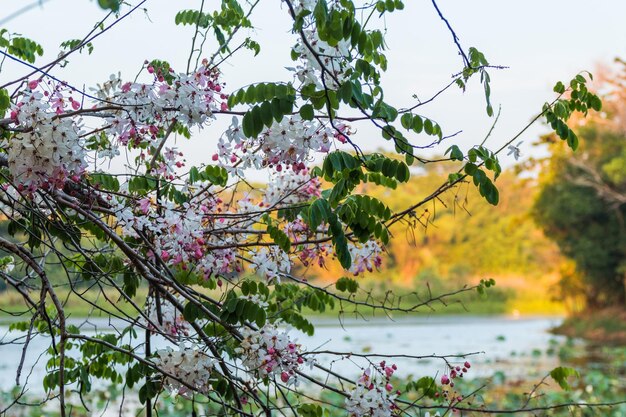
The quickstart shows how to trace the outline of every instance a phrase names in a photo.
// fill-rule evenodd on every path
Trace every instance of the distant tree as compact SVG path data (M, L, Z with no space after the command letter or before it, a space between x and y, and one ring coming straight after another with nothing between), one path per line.
M593 308L624 303L626 298L625 284L626 264L626 129L623 116L626 112L626 86L624 82L626 71L620 74L606 77L599 85L600 91L605 91L604 112L580 122L581 149L574 154L568 151L551 135L544 138L542 142L549 145L552 155L545 163L548 169L544 171L542 186L534 207L534 216L549 237L556 241L564 254L575 262L577 270L583 277L585 296L589 307Z

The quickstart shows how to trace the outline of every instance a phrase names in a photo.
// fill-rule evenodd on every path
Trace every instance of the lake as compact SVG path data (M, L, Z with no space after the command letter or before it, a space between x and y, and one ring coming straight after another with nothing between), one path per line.
M310 337L291 329L292 334L309 350L341 352L417 355L469 354L477 353L467 359L473 364L468 377L489 376L497 372L505 372L508 378L541 377L559 364L558 356L548 354L555 344L563 342L564 338L549 334L549 329L561 323L562 317L517 317L435 316L431 317L403 318L392 321L388 319L376 319L369 321L344 320L341 325L337 319L314 319L316 334ZM8 326L4 325L0 327L1 338L0 353L0 390L9 390L15 385L15 375L21 354L21 345L11 341L19 337L20 333L8 333ZM22 375L22 383L28 376L30 393L42 391L41 382L45 374L46 350L49 345L48 338L40 336L32 339ZM444 362L437 359L400 359L392 361L398 365L398 376L417 375L440 375L447 370ZM367 363L363 360L355 357L342 361L336 361L336 356L322 355L319 362L347 376L355 376L360 372L359 368ZM122 323L105 320L91 319L89 324L83 326L83 332L89 333L89 329L122 328ZM463 363L464 359L455 359Z

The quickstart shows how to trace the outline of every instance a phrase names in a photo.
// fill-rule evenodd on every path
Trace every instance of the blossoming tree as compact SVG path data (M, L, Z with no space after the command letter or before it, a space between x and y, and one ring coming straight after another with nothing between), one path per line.
M22 364L35 334L46 334L50 341L48 374L42 382L49 398L57 398L60 415L69 415L68 392L87 395L95 378L136 389L147 416L152 415L156 397L172 393L223 414L321 416L327 406L320 391L333 391L346 400L338 406L346 416L388 417L395 414L420 415L423 402L413 400L409 391L432 398L439 410L472 409L470 393L455 392L454 380L470 370L471 364L462 357L436 356L447 370L444 376L426 375L405 387L394 386L394 361L373 354L361 355L368 363L354 375L340 375L289 334L289 327L311 334L315 328L303 312L328 310L338 303L391 312L417 310L384 301L358 299L360 275L379 267L391 225L412 219L421 206L463 183L472 182L488 202L497 204L498 153L513 145L515 137L495 152L479 144L464 153L456 145L448 146L440 125L419 113L431 99L401 110L387 102L379 78L387 66L384 35L374 22L405 8L401 0L354 2L350 0L283 0L278 12L289 14L293 24L293 77L283 82L260 82L227 90L222 81L223 63L244 47L256 51L264 45L240 36L240 29L249 28L256 3L222 0L216 9L183 10L171 18L181 25L190 25L218 49L212 55L196 44L189 59L198 66L186 71L157 59L135 63L140 72L134 80L113 76L88 93L52 74L54 66L96 43L95 39L146 2L130 6L102 0L98 3L111 12L83 40L69 41L55 62L34 65L43 48L33 40L0 31L1 54L24 65L24 76L0 86L0 173L2 213L8 220L10 237L0 237L2 279L21 294L27 306L27 319L11 326L24 334ZM395 214L380 200L357 192L361 183L393 190L411 177L411 165L455 161L462 167L428 196ZM556 85L557 98L539 113L573 149L578 138L565 124L571 113L600 109L599 99L587 90L585 77L577 75L568 86ZM122 330L90 333L67 321L61 289L91 305L93 312L125 323ZM192 140L197 129L209 129L217 118L227 118L231 125L223 132L215 131L205 165L187 166L182 153L171 145L174 135ZM487 112L491 116L489 62L476 48L463 49L449 25L464 65L447 88L464 87L470 78L479 77L485 92ZM392 155L363 151L354 132L362 124L373 125L396 152ZM300 266L323 265L338 262L346 272L330 288L307 281ZM127 169L115 174L100 167L123 154L130 160ZM447 147L445 159L430 160L419 155L421 148ZM266 185L251 187L246 178L261 169L269 174ZM51 264L62 266L64 283L53 283L48 272ZM351 352L324 352L338 360L350 360ZM87 296L84 283L103 300L103 304ZM15 380L22 383L21 363ZM487 280L469 291L491 285Z

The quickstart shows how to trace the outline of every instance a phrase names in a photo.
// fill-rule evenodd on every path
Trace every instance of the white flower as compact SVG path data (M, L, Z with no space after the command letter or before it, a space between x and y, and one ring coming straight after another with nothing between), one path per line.
M508 147L509 153L508 151L507 156L511 155L515 158L516 162L521 156L521 152L519 148L519 147L523 142L524 141L520 141L517 145L509 145Z
M279 204L284 205L291 205L310 200L313 197L319 196L321 184L318 178L312 178L307 169L297 172L290 170L286 172L277 173L271 177L266 189L264 191L264 205L271 207Z
M354 244L349 242L348 246L352 259L352 264L349 269L354 275L358 275L366 271L373 272L374 269L378 269L381 265L382 261L381 252L382 254L382 249L376 241L371 240L361 244Z
M251 259L252 266L251 266L258 275L264 277L269 281L275 280L280 283L280 273L289 273L291 269L291 262L288 255L279 248L274 246L268 247L264 247L250 251Z
M248 301L250 301L262 308L266 308L269 304L261 298L260 295L256 294L250 294L248 295L242 295L238 298L244 299Z
M218 149L214 157L223 166L232 173L241 175L245 169L250 168L262 169L269 166L275 168L278 172L290 170L297 172L305 170L305 164L309 162L311 152L329 153L333 141L339 134L330 126L324 125L316 120L308 121L304 120L298 115L285 117L279 122L274 121L271 127L263 130L257 138L245 138L237 118L233 118L231 125L218 142ZM342 124L338 129L349 131L348 127Z
M157 356L154 361L157 366L163 371L177 378L201 393L208 393L211 388L210 379L215 360L199 349L182 346L181 345L177 351L169 347L156 352ZM179 381L170 377L166 377L164 384L170 391L183 395L189 393L190 389Z
M350 397L345 400L345 405L350 417L391 417L396 407L394 403L396 395L391 393L392 389L387 380L383 378L377 380L376 375L371 377L371 369L367 368L357 382L357 384L350 394Z
M60 118L43 99L41 93L33 92L25 94L22 100L14 110L19 126L24 129L2 145L7 148L8 168L15 182L29 192L33 192L41 187L62 188L67 178L73 175L82 175L85 169L85 152L83 141L80 137L82 133L77 121L72 118Z

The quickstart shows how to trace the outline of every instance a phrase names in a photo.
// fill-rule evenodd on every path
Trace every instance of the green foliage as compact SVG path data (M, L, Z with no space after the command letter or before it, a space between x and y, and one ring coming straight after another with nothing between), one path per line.
M310 206L305 214L305 217L311 229L315 230L324 222L328 223L328 231L331 237L338 258L342 267L348 269L351 265L351 256L347 244L348 242L344 232L343 227L336 213L332 209L329 203L324 199L316 199Z
M3 117L8 109L10 108L10 97L8 91L5 89L0 89L0 117Z
M419 393L419 394L429 398L434 398L438 392L438 387L436 382L433 378L428 376L420 377L417 381L410 381L406 384L405 391L407 392L414 391Z
M479 284L476 288L478 293L482 295L483 294L485 293L486 289L491 288L489 287L495 286L496 282L493 278L492 278L485 280L486 279L481 279Z
M24 37L13 37L8 40L3 35L7 33L6 29L2 29L0 32L0 47L4 47L8 49L8 53L24 60L30 63L34 63L36 59L36 56L43 56L43 50L42 46L34 41Z
M138 195L147 195L151 191L155 189L157 185L157 181L154 177L146 175L136 176L132 178L128 181L128 190L130 193L134 193Z
M480 74L480 80L483 85L486 102L486 111L489 116L493 116L493 109L490 98L491 97L490 76L486 70L489 64L483 53L472 47L469 49L467 66L463 70L460 76L455 81L460 88L465 89L468 81L473 75L477 73Z
M279 248L285 252L289 252L291 245L291 241L288 235L277 227L268 223L267 231L271 239L277 244Z
M220 318L225 322L231 324L243 323L247 322L254 323L259 327L263 327L267 318L265 310L255 302L242 298L237 298L234 292L230 292L222 307Z
M270 101L274 98L293 101L296 91L291 84L275 83L258 83L242 89L238 90L229 96L228 101L229 108L231 108L239 104L252 104L261 103L266 101Z
M312 404L303 404L298 407L298 415L304 417L322 417L325 415L325 411L320 405Z
M270 101L265 101L258 105L253 106L250 110L245 113L242 122L243 132L246 137L254 138L258 136L262 131L264 127L270 128L275 121L280 122L284 116L292 113L294 104L295 98L291 97L285 98L275 98Z
M568 382L568 378L573 376L580 379L580 373L576 370L572 368L566 367L557 367L550 372L550 376L557 382L562 389L570 391L571 387Z
M217 165L207 165L202 171L195 167L190 168L189 175L188 179L190 184L193 184L200 181L205 182L209 182L215 185L222 186L222 187L226 185L228 180L228 173L225 168Z
M115 192L119 191L120 186L119 181L115 176L109 174L99 173L95 173L90 175L90 179L95 186L105 190L115 191Z
M626 208L618 202L626 186L626 178L622 175L626 166L623 158L626 148L623 134L611 125L612 121L603 120L597 123L593 120L578 132L584 139L578 152L573 156L567 153L553 135L543 139L548 142L553 153L548 166L549 170L543 177L541 191L535 203L533 213L535 218L547 235L557 243L564 254L575 262L577 271L582 275L585 286L585 297L589 307L598 308L605 305L622 304L626 293L623 279L624 257L626 253L626 234L622 226L622 221ZM555 113L565 117L571 112L572 104L568 100ZM584 79L580 75L572 83L581 91ZM590 101L591 92L585 98ZM557 134L562 140L564 135ZM565 87L559 86L559 92Z
M371 236L374 236L386 244L389 240L389 234L384 222L390 219L391 215L390 209L378 199L372 197L360 195L352 195L347 198L345 202L338 207L337 213L342 222L348 226L356 237L362 242L366 242Z
M121 4L121 0L98 0L98 3L100 7L106 10L110 10L114 12L118 12Z
M309 335L313 335L314 331L314 326L304 315L305 309L315 312L322 313L335 308L335 299L330 295L321 289L310 287L301 287L295 284L287 283L282 283L274 286L273 291L270 295L272 302L270 305L268 313L272 316L280 319L286 323Z
M453 161L463 161L464 157L463 153L457 145L452 146L446 150L445 155L450 154L450 159Z
M79 39L73 39L62 42L60 46L62 50L72 51L78 48L82 52L83 48L87 48L88 54L92 53L94 48L92 43L90 42L83 45L83 41Z
M556 133L560 139L564 140L571 149L575 151L579 145L579 139L572 129L568 127L566 123L574 112L579 112L587 116L588 110L600 111L602 107L602 101L597 95L589 91L587 87L587 80L581 73L570 81L568 90L562 82L558 82L553 89L556 93L562 95L569 90L569 98L565 99L558 98L552 105L546 103L544 106L544 114L547 122ZM593 79L592 75L588 72L589 80Z
M356 293L358 291L359 287L359 283L355 280L350 278L344 277L342 277L337 280L335 284L336 289L342 292L346 292L346 291L352 294Z
M259 135L264 127L270 127L275 121L280 122L284 116L292 113L295 101L295 90L291 84L260 83L238 91L229 96L228 103L231 108L239 104L254 104L259 103L246 112L242 120L243 133L248 137L255 137Z
M197 25L202 28L208 28L212 20L211 16L198 10L181 10L176 14L175 19L175 25Z

